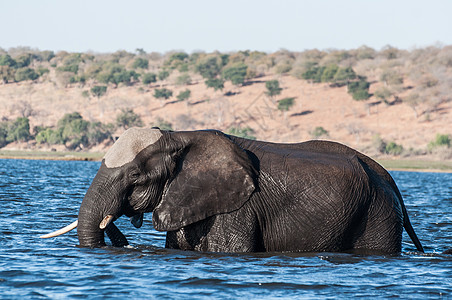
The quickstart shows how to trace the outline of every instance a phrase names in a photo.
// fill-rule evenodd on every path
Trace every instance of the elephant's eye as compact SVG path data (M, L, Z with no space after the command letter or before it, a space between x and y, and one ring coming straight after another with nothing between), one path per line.
M140 175L140 173L135 171L136 172L133 172L129 173L129 177L131 181L135 181L139 179Z

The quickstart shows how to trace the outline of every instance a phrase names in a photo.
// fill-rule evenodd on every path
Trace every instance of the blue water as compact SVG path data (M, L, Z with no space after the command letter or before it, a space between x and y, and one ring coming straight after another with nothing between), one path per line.
M86 190L97 171L99 162L67 162L12 160L0 160L0 298L5 299L125 298L207 299L216 298L297 298L310 299L358 297L365 298L381 298L396 297L420 299L452 299L452 255L442 255L442 251L452 247L452 174L396 172L392 173L404 197L412 223L428 254L417 253L404 232L403 254L394 256L366 256L332 253L292 254L222 254L187 252L164 249L164 234L153 230L150 215L145 216L144 226L136 230L125 217L115 222L127 237L133 248L129 249L118 249L110 247L99 249L79 248L75 230L61 237L43 240L37 237L72 222L77 218L78 208Z

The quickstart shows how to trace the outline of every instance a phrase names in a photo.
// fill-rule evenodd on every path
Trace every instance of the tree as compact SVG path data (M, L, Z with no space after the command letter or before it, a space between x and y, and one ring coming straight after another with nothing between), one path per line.
M60 132L62 140L65 145L68 149L74 150L80 147L84 146L88 146L87 129L88 131L89 122L83 119L79 112L75 112L73 113L64 115L63 118L58 121L58 131Z
M0 76L1 80L5 83L7 83L11 81L14 81L15 75L16 70L10 67L5 65L3 66L0 65Z
M316 65L314 65L312 66L302 74L302 78L306 80L310 81L314 83L319 83L322 81L321 78L323 73L325 69L325 67L320 67Z
M368 92L370 85L370 83L366 81L365 77L361 77L359 81L355 81L351 82L347 85L348 89L348 93L351 94L354 100L366 100L371 96Z
M197 64L195 66L195 71L199 73L202 77L208 80L209 79L213 79L217 77L220 74L222 66L221 65L221 58L219 63L219 58L214 56L215 57L208 57L204 59Z
M164 98L166 100L170 98L173 94L173 92L171 90L164 88L160 89L155 89L154 93L154 97L160 99L160 98Z
M335 64L331 64L324 68L324 69L321 76L321 82L332 82L334 78L339 69L339 67Z
M20 68L16 70L14 79L19 82L21 81L30 80L35 80L40 77L39 76L33 69L27 67L21 68Z
M270 98L273 98L275 96L280 94L282 90L279 85L279 81L277 80L269 80L271 81L266 81L265 85L267 90L266 93Z
M136 69L139 68L144 69L148 69L149 63L150 62L146 59L139 57L135 59L132 65L132 68Z
M9 54L5 54L0 56L0 66L16 67L16 62Z
M212 79L207 79L205 83L207 87L214 88L215 91L220 90L222 90L224 87L224 80L221 78L210 78Z
M158 75L159 80L163 81L164 80L169 77L170 73L165 69L161 71L160 71Z
M191 91L188 89L184 90L186 91L182 91L175 97L180 101L184 101L190 98L191 95Z
M247 73L248 66L244 63L240 62L224 68L222 72L223 78L227 79L225 80L229 80L235 85L241 85L244 83Z
M337 71L332 80L335 85L337 86L341 86L346 85L351 81L356 79L357 77L356 73L354 71L351 67L348 67L344 68L340 67Z
M19 117L13 122L9 126L6 138L6 141L10 142L19 141L26 141L30 139L30 132L29 119L25 117Z
M93 86L90 91L91 91L91 94L96 97L99 98L105 94L107 90L107 86Z
M285 112L287 112L294 104L294 97L288 97L283 99L278 102L278 110Z
M117 126L122 128L127 129L131 127L142 127L143 123L140 116L137 114L131 109L122 109L120 114L117 115L116 122Z
M157 75L154 73L146 73L142 75L141 79L143 84L147 85L153 83L155 83L157 80Z

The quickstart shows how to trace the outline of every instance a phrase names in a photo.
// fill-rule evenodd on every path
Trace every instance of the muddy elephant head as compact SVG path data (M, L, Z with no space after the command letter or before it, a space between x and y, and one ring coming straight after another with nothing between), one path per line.
M230 212L238 209L246 202L255 189L256 172L247 153L219 131L181 132L169 132L156 129L138 129L134 128L127 131L119 138L107 153L81 204L77 221L66 229L43 237L55 236L76 226L80 246L97 247L105 245L103 232L106 232L115 246L123 246L128 242L112 222L124 215L129 216L134 227L141 227L144 213L153 212L153 224L155 229L161 231L170 231L175 230L217 214Z

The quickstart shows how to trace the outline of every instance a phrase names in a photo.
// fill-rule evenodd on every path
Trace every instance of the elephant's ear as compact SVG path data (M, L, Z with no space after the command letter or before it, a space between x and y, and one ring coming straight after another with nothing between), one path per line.
M255 189L256 172L250 159L246 152L222 133L217 131L201 131L197 132L173 133L186 142L185 152L180 157L178 173L169 184L165 190L160 203L153 212L153 223L156 230L165 231L175 230L217 214L227 213L239 209L249 198Z

